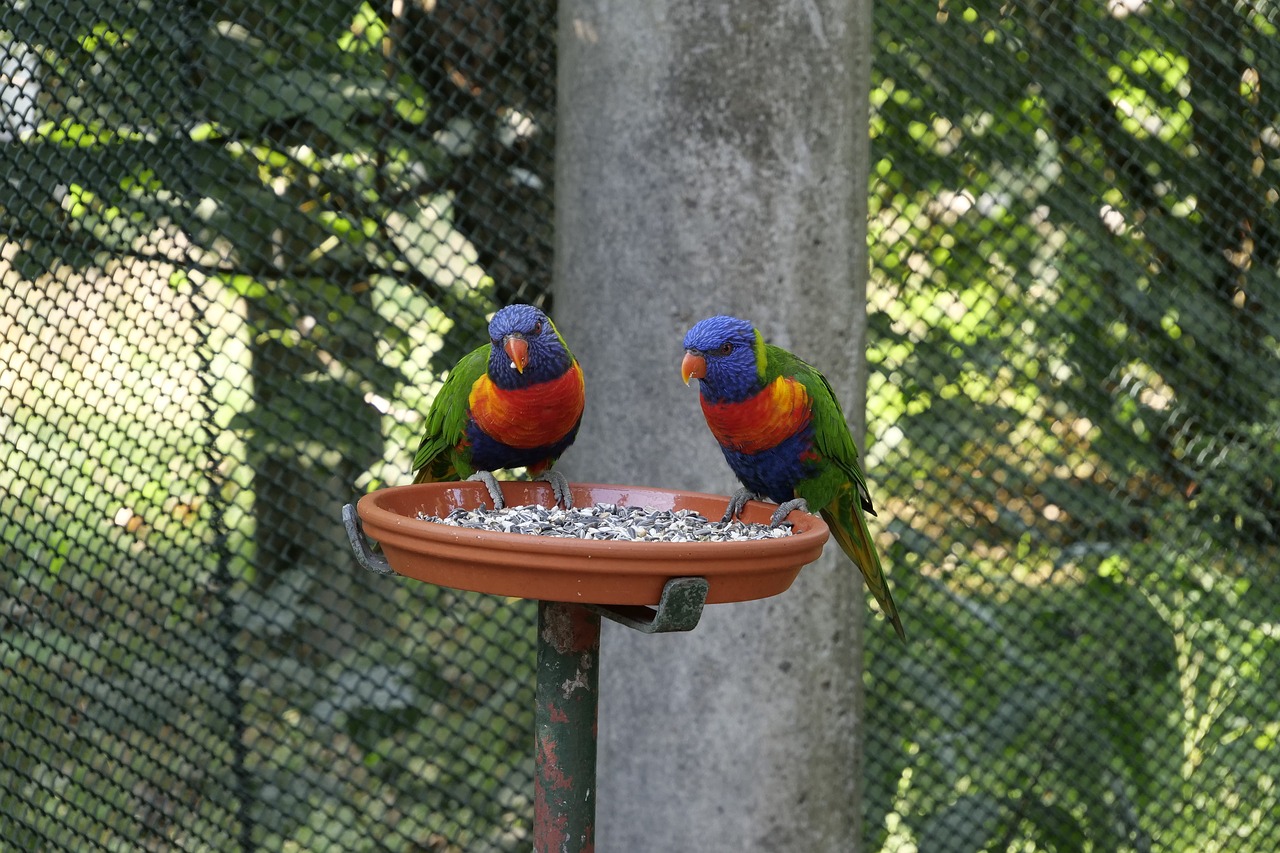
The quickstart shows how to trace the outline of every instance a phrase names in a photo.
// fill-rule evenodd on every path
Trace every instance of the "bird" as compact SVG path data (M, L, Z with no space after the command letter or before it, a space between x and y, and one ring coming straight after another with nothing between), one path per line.
M427 414L425 432L413 460L414 483L471 480L484 482L497 509L505 506L493 470L524 468L531 476L551 482L556 503L570 509L572 500L567 479L551 467L576 438L584 409L585 389L582 369L548 315L533 305L513 304L496 311L488 326L490 341L464 356L449 373Z
M720 314L697 322L685 335L681 374L686 385L697 378L704 417L728 464L742 484L730 499L723 521L733 521L750 499L770 500L778 504L769 521L776 527L795 509L820 513L842 550L859 569L886 618L905 643L905 633L868 528L866 514L875 515L855 443L830 383L817 369L785 349L767 343L751 322Z

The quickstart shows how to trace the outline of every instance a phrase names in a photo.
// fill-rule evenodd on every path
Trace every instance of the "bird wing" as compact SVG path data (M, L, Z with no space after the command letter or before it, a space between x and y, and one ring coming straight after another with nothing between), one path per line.
M473 384L486 373L492 345L486 344L474 350L459 361L450 372L432 404L427 416L424 435L414 457L413 470L418 473L415 482L435 482L454 479L464 472L458 472L451 452L463 441L469 417L469 398Z
M814 367L788 351L776 346L767 346L767 377L770 381L778 375L793 378L804 386L810 398L815 448L822 458L838 467L856 488L861 508L871 515L875 514L859 459L857 446L848 427L842 408L829 382L823 374Z

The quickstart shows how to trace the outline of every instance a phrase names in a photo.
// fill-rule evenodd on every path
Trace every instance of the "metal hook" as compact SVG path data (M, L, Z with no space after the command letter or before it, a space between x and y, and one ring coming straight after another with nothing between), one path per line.
M366 569L377 574L394 574L394 571L384 556L371 550L364 535L361 521L353 504L345 504L342 509L342 517L352 549L358 562Z
M602 616L646 634L690 631L697 626L709 591L709 582L703 577L681 577L670 579L665 583L657 609L641 605L584 605Z

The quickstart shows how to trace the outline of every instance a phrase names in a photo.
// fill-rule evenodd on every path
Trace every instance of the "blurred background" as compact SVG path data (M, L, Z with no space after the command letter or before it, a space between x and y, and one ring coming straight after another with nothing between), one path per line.
M16 850L527 850L532 840L533 605L367 574L352 562L337 508L367 490L406 482L423 417L446 369L485 338L487 315L512 300L551 305L556 5L545 0L323 0L151 2L45 0L0 9L0 843ZM867 470L880 515L876 529L912 644L904 649L877 616L866 631L863 849L1272 851L1280 846L1280 531L1280 180L1280 9L1272 1L1102 0L938 3L875 4L872 70Z

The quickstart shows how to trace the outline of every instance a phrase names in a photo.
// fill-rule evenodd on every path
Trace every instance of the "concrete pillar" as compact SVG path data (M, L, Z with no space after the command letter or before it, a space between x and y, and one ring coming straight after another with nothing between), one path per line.
M678 378L684 331L698 319L722 311L751 319L773 340L825 370L856 429L862 424L870 0L747 0L743 2L560 0L555 317L585 368L589 403L578 440L560 464L570 478L730 493L736 484L701 417L695 392ZM862 590L859 574L832 545L786 594L763 602L712 606L692 634L644 636L607 623L602 652L597 840L601 850L850 851L858 846L859 721Z

